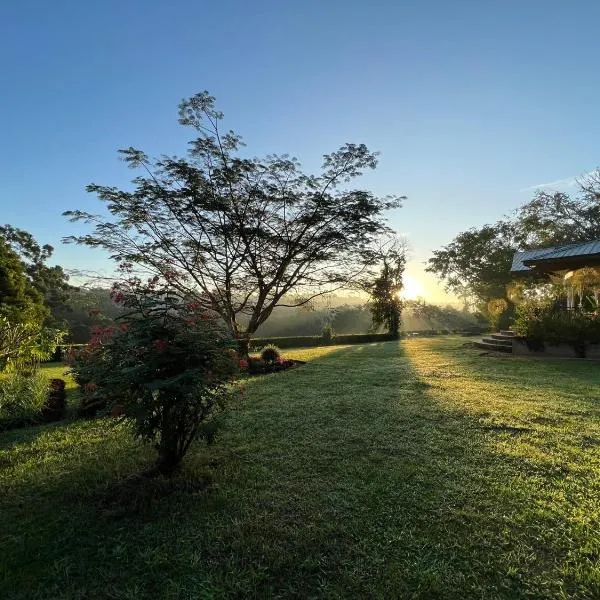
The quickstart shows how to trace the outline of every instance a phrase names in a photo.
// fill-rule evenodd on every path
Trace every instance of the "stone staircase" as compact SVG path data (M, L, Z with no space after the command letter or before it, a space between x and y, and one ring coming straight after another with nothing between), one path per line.
M498 332L485 337L480 341L475 342L475 345L479 348L494 352L499 352L512 353L513 349L513 339L516 337L513 331L506 330Z

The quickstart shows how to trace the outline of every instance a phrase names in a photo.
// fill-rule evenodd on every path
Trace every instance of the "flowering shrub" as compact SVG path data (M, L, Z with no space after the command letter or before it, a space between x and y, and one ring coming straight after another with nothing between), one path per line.
M153 444L158 453L155 472L170 474L180 463L192 442L197 438L203 438L210 442L216 430L216 416L230 392L228 385L237 372L237 363L232 347L236 344L217 320L210 315L199 312L200 307L193 303L183 304L170 290L168 280L162 287L156 278L143 285L138 279L131 279L113 289L113 298L127 309L116 327L95 330L91 344L71 357L72 370L76 380L82 388L87 407L102 407L114 414L118 414L131 423L135 435Z

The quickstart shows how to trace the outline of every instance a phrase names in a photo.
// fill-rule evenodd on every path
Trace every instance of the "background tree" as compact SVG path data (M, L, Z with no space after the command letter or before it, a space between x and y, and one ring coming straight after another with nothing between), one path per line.
M501 327L506 326L514 314L515 290L522 294L523 289L542 282L544 278L530 278L528 285L515 281L515 276L509 272L515 251L600 239L600 171L596 170L579 180L577 192L573 195L557 192L540 191L533 198L518 209L512 216L493 225L487 225L458 234L452 242L441 249L434 252L426 270L436 274L445 282L447 289L462 297L469 295L475 299L475 304L491 321ZM507 307L500 316L497 309L504 304L498 301L503 301Z
M478 229L473 228L457 235L453 241L439 250L434 251L428 262L427 271L435 274L443 280L448 290L458 295L464 293L465 288L478 299L484 301L507 297L506 287L513 277L510 272L513 257L518 245L513 224L505 221L500 221L493 225L485 225Z
M539 191L531 201L523 205L517 212L514 219L518 229L521 245L530 248L565 244L600 239L600 170L595 170L578 180L578 187L574 196L561 192Z
M32 285L26 273L25 266L18 255L0 235L0 316L5 318L12 324L25 323L40 327L50 313L44 305L42 294Z
M132 192L94 184L86 188L105 202L110 218L77 211L65 213L74 221L82 220L94 225L92 234L72 237L67 240L108 250L116 261L134 263L151 274L167 277L182 298L196 297L209 309L219 314L239 343L241 352L247 354L249 338L268 318L277 305L299 305L333 288L346 286L357 278L374 260L374 242L386 228L382 213L401 204L398 197L377 198L370 191L341 188L365 171L376 167L376 156L363 145L348 144L324 157L322 173L316 176L303 173L297 161L287 156L268 156L263 159L250 159L240 155L241 138L233 132L222 133L219 125L224 115L215 109L213 97L204 92L182 102L179 108L179 123L196 129L199 135L192 141L186 158L168 157L152 160L141 151L131 148L120 151L127 163L140 171ZM244 327L241 316L247 317Z
M25 272L34 288L43 296L44 302L51 312L48 316L54 316L56 312L64 308L64 304L68 301L71 287L68 283L68 276L60 266L48 266L47 262L52 256L54 249L48 244L41 246L30 233L8 224L0 227L0 235L18 256L23 263Z
M373 329L385 327L390 335L395 337L399 336L403 303L400 295L403 287L403 275L406 263L406 247L397 237L387 237L380 246L379 255L381 266L379 273L372 282L367 284L366 289L370 295L369 306L372 317Z

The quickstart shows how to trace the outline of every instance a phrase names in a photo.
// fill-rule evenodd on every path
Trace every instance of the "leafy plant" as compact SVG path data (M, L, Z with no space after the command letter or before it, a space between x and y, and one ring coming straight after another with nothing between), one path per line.
M59 330L47 328L39 328L35 323L11 323L5 317L0 317L0 370L17 370L35 365L41 361L51 357L64 336L65 332Z
M322 332L322 336L323 342L328 343L329 343L333 340L334 336L334 332L333 327L331 323L328 323L323 327Z
M600 343L600 315L576 311L567 311L561 310L547 300L530 300L525 302L517 308L517 315L514 326L514 330L517 335L524 338L537 348L541 348L544 344L557 345L562 343L571 345L575 350L578 356L585 356L586 345L592 343Z
M201 311L198 302L183 304L171 290L169 282L160 283L156 277L143 284L139 279L131 278L114 288L113 295L128 311L119 319L119 326L96 331L91 343L72 357L72 369L77 382L82 385L90 400L103 403L108 407L118 405L123 418L131 424L135 436L153 444L158 454L156 465L152 473L170 474L177 468L193 441L199 437L212 442L217 426L216 417L231 392L228 385L237 371L237 360L232 348L235 342L213 314Z
M261 354L262 359L267 365L271 365L281 358L281 353L278 347L274 345L267 345L262 349Z
M47 377L38 371L26 374L15 372L4 375L0 380L0 419L5 422L20 425L30 422L42 421L42 411L48 397L49 383Z

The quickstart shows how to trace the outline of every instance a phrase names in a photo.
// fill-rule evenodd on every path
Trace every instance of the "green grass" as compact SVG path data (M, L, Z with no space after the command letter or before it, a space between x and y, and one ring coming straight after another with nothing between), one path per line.
M304 367L243 382L248 393L229 412L226 429L212 448L198 447L175 482L141 482L127 475L142 470L152 458L151 451L131 441L126 431L112 420L79 421L3 433L0 444L0 598L46 598L162 598L600 598L600 370L596 364L571 361L545 361L483 356L458 338L435 338L361 346L314 348L285 352L289 356L310 361ZM195 485L213 479L210 486Z

